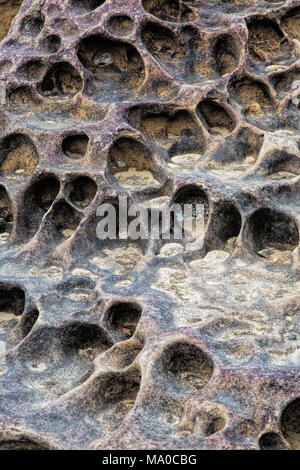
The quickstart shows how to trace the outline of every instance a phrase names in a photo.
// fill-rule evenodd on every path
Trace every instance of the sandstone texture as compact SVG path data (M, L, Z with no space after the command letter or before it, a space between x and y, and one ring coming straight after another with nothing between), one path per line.
M0 46L0 449L300 449L300 246L300 144L299 121L300 87L300 1L226 0L24 0ZM118 195L127 195L130 201L150 205L202 203L206 210L204 247L191 251L175 240L100 240L96 238L97 208L103 201L117 204ZM0 34L3 38L21 2L0 0Z

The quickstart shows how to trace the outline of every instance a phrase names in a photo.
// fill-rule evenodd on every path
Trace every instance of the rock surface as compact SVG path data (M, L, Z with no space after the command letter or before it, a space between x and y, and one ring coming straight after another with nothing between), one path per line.
M40 449L300 449L300 330L300 262L299 239L300 215L300 144L299 123L300 61L300 1L227 0L106 0L24 0L0 49L0 449ZM139 203L200 202L207 211L204 246L201 250L187 251L184 244L162 241L99 240L96 236L96 209L102 201L116 201L120 193ZM7 11L18 2L0 1L0 13Z

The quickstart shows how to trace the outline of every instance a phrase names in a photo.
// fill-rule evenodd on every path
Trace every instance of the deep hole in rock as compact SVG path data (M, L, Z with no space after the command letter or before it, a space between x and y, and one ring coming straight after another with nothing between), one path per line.
M23 20L21 26L21 30L24 34L32 36L36 36L40 33L43 28L45 20L44 15L40 14L36 16L27 15Z
M193 237L197 228L197 224L203 221L205 227L207 223L209 215L209 202L205 191L195 185L186 185L179 189L175 194L171 204L180 205L182 210L175 214L171 213L171 230L175 241L183 228L185 231L185 237ZM185 217L185 205L190 205L192 209L192 213L191 227L187 229ZM189 230L189 235L187 232Z
M292 92L293 87L293 83L299 80L300 80L300 68L296 67L294 68L284 72L280 72L272 74L271 79L271 83L278 93L287 93Z
M218 73L223 76L234 71L238 64L239 58L239 45L236 39L229 35L223 35L217 39L215 43L214 48L213 54L215 58Z
M246 233L249 241L256 251L257 252L263 249L270 247L280 250L291 250L297 247L299 243L299 231L295 220L290 216L276 210L263 208L265 209L259 209L252 214L247 224Z
M282 450L286 448L284 443L280 435L274 432L269 432L262 435L259 440L259 446L261 450Z
M183 83L197 83L202 80L202 76L207 76L208 74L215 75L211 65L211 61L207 53L204 40L197 28L191 25L186 25L179 31L174 32L169 28L150 21L143 26L141 34L144 45L152 55L175 79Z
M226 423L225 418L222 416L216 416L212 417L210 422L207 425L205 431L205 435L208 436L220 431L225 427Z
M84 14L88 12L90 12L96 9L105 3L106 0L70 0L70 6L75 13L79 15Z
M129 112L128 119L131 125L139 130L150 139L160 143L167 143L168 140L176 140L181 137L185 137L189 138L194 136L197 132L197 125L192 115L187 110L180 110L173 113L171 112L151 112L149 108L135 107Z
M1 20L0 25L0 41L5 38L9 30L12 21L17 14L22 3L22 0L2 0L0 4L0 16Z
M142 4L143 4L144 9L153 15L163 20L168 21L177 21L178 19L180 9L178 0L143 0Z
M82 324L78 322L72 322L71 324L67 325L63 328L61 343L66 353L78 352L79 350L92 360L98 355L111 347L112 345L101 328L99 326L90 324Z
M55 227L57 236L58 234L60 238L68 238L73 235L79 224L82 218L80 214L76 211L68 204L64 201L60 201L55 203L52 209L49 221L51 221L51 225ZM51 232L48 228L47 231ZM46 227L43 228L46 229Z
M224 107L215 101L207 99L199 103L197 107L197 112L202 121L206 126L211 134L216 135L227 135L231 133L235 127L235 123L234 119L230 115Z
M169 28L160 25L156 23L147 23L142 30L142 38L143 42L151 54L156 58L163 61L182 56L180 45L176 39L175 35Z
M132 302L117 302L112 305L108 310L106 314L106 322L113 328L119 332L121 332L124 338L129 338L134 334L142 313L142 308L138 305Z
M19 110L22 112L24 110L21 108L26 108L33 109L38 108L39 102L37 97L33 89L29 86L21 86L12 89L8 95L8 100L10 104L14 111Z
M288 152L284 151L274 151L273 153L269 154L269 158L264 163L262 166L266 171L267 176L276 177L276 174L281 180L285 175L282 173L286 173L286 177L288 176L292 177L300 174L300 160L298 156L293 154L289 154Z
M194 392L200 390L208 383L212 376L214 368L213 363L209 356L194 344L186 341L178 341L167 346L164 350L159 360L158 369L159 373L164 375L177 391Z
M18 68L18 73L25 78L29 80L32 80L39 79L43 70L43 64L41 60L37 59L33 59L28 61Z
M0 313L11 313L17 316L19 316L23 314L25 303L25 294L23 290L19 287L4 284L0 284Z
M230 238L237 237L240 233L242 222L241 215L238 209L230 202L224 201L215 209L212 215L211 225L211 229L214 235L215 247L213 248L221 248Z
M200 188L195 185L186 185L179 189L175 194L173 198L173 203L182 205L189 204L195 205L198 204L204 204L206 212L206 216L208 216L208 212L209 206L208 198L205 192Z
M105 98L111 99L112 94L116 95L115 99L119 98L116 89L120 92L125 93L142 85L145 78L145 67L142 59L135 47L128 43L114 40L110 40L98 35L93 35L82 40L79 45L78 50L78 57L80 61L86 69L93 73L97 84L99 93Z
M85 134L75 134L67 136L63 139L62 146L62 150L67 157L73 159L80 159L84 157L87 151L89 140L88 136Z
M207 60L199 32L193 26L186 26L179 32L175 33L170 29L153 22L149 22L143 26L141 34L144 45L152 55L159 63L163 67L177 80L183 83L198 83L202 75L206 75L213 72Z
M90 178L85 176L81 176L72 182L70 196L70 201L79 206L84 208L88 206L92 202L95 197L97 190L97 186L95 182Z
M10 200L6 190L4 186L0 185L0 233L10 233L12 229L13 219L13 215L12 204Z
M211 60L207 56L207 51L208 47L205 43L205 39L200 33L196 27L190 25L186 25L181 30L176 40L176 49L175 58L182 59L181 62L173 67L172 71L178 78L178 73L176 73L176 67L182 68L182 77L184 82L195 82L199 81L199 77L203 75L205 76L213 73L211 66Z
M57 53L61 46L61 38L57 35L53 34L46 37L43 42L43 47L47 52L52 53Z
M283 18L281 23L284 30L292 36L297 39L300 39L300 7L296 7L288 12Z
M128 120L131 125L142 132L144 135L166 149L170 158L174 157L181 162L185 160L185 154L187 158L195 159L205 152L205 143L202 131L191 113L186 110L179 110L177 111L167 110L163 112L158 112L151 111L151 107L133 107L128 114Z
M201 154L205 152L205 144L203 136L194 119L189 112L183 110L177 112L173 117L169 117L166 126L166 135L167 139L170 144L168 151L170 157L192 153Z
M300 450L300 398L297 398L288 404L282 413L281 418L281 429L284 436L294 450Z
M60 183L56 177L52 176L46 176L39 179L32 187L30 192L32 197L32 201L44 211L48 211L58 194L60 190Z
M82 79L79 73L72 65L67 62L58 62L51 67L46 74L42 82L41 86L41 90L44 95L51 97L60 97L60 98L73 96L79 92L82 89L83 83Z
M27 240L31 238L37 230L45 213L50 209L60 190L60 182L54 175L43 175L27 189L24 195L23 207L26 209L21 212L21 226L24 227L21 235L24 240Z
M277 24L273 21L265 18L266 19L253 19L247 23L249 33L248 44L250 54L256 59L263 60L268 60L270 56L277 54L281 51L283 36L282 32Z
M121 137L115 141L109 152L109 170L120 183L120 184L132 186L157 185L157 182L154 175L154 164L149 149L144 144L133 138L129 137Z
M7 173L16 172L28 175L32 174L38 163L38 155L34 144L28 136L23 134L12 134L2 139L1 143L0 158L0 168L3 173Z
M117 15L112 17L109 21L109 28L112 33L122 36L128 35L132 32L133 28L133 22L131 18L129 16L125 15Z
M252 115L260 115L262 111L267 112L272 109L272 103L269 92L265 84L259 81L254 80L250 78L244 78L233 82L231 86L234 93L239 102L246 106L246 110L247 114Z

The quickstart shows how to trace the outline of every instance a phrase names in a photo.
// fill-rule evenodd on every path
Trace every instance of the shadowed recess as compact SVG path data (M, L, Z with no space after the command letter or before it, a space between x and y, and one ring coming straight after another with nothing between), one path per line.
M26 35L32 36L34 37L39 35L43 28L45 20L44 16L41 13L37 15L28 15L23 18L23 20L21 24L21 32Z
M129 16L125 15L116 15L110 18L108 26L110 31L114 34L118 35L119 36L124 36L128 35L132 32L133 28L133 22L131 18Z
M223 201L215 207L211 218L210 229L209 231L211 236L209 237L210 241L210 249L223 247L227 240L238 236L241 230L242 222L241 214L234 204L228 201Z
M95 197L97 190L97 186L95 182L91 178L84 176L80 176L71 183L70 199L72 203L82 208L86 207L92 202Z
M240 46L237 40L230 35L225 34L219 37L214 44L213 55L214 56L218 73L223 76L234 71L238 64L240 52L239 51Z
M22 338L25 338L30 332L38 319L39 315L39 311L35 308L34 308L28 312L26 312L23 316L21 320L19 325L22 336Z
M261 19L255 18L247 22L248 30L249 33L248 42L249 51L251 55L255 60L268 61L270 57L277 54L281 52L283 41L283 34L280 28L275 21L270 20L266 18Z
M12 134L2 139L0 143L0 170L4 173L14 173L30 175L34 170L38 163L38 155L34 144L28 136L24 134Z
M285 450L286 446L279 434L278 434L274 432L269 432L262 435L259 440L259 446L261 450Z
M231 84L232 91L237 99L245 108L246 113L249 115L255 115L262 116L262 111L267 112L272 111L272 100L270 96L269 90L265 84L257 80L255 80L249 77L243 77L242 79L235 81Z
M257 252L265 248L273 247L280 250L291 250L298 246L299 242L299 231L295 220L290 216L278 211L264 208L265 209L258 209L249 219L246 226L246 235L251 245Z
M61 38L57 35L53 34L48 36L42 41L42 46L45 51L51 53L57 53L61 46Z
M92 360L98 355L110 348L111 344L106 335L98 325L84 324L77 322L73 322L64 327L62 332L61 343L66 354L69 354L73 351L77 351L81 350L85 351L85 355L88 355L91 360Z
M134 333L141 316L142 312L142 308L138 304L131 302L117 302L111 306L108 310L105 315L106 323L119 333L124 337L123 339L131 337Z
M297 39L300 39L300 7L295 7L297 8L292 9L283 17L282 22L282 26L285 31L293 37Z
M178 0L143 0L142 4L145 10L162 20L169 21L178 21L179 13L180 9Z
M207 195L205 191L195 185L185 185L178 190L175 194L172 202L176 204L180 204L182 207L186 204L190 204L194 207L197 204L203 205L205 210L205 220L209 219L208 218L209 212L209 203Z
M68 158L76 160L84 157L87 151L89 140L88 136L85 134L74 134L68 136L63 139L62 144L62 151Z
M166 386L170 386L178 393L193 393L203 388L208 383L212 376L214 367L211 358L194 344L186 341L179 341L170 344L165 348L157 362L157 371L166 383Z
M121 185L137 187L149 185L157 185L158 183L155 178L155 166L149 150L142 142L130 137L121 137L114 142L109 152L109 156L108 167L111 174L118 180Z
M181 31L174 32L171 28L166 27L154 22L148 22L143 26L141 34L143 43L151 54L159 63L163 67L177 80L183 83L197 83L207 78L207 75L216 76L211 66L210 62L204 42L198 29L193 26L184 26Z
M55 98L66 98L71 97L78 93L81 90L83 83L82 79L79 73L72 65L67 62L59 62L51 66L51 67L46 74L42 82L41 86L41 90L44 95Z
M27 189L24 195L24 206L26 209L21 214L21 225L27 228L22 231L22 236L26 239L30 238L36 231L45 213L49 210L56 198L60 190L60 182L54 175L44 175L37 180L34 184Z
M300 450L300 398L297 398L288 404L282 413L280 423L281 421L281 429L284 436L294 450Z
M76 414L80 408L82 416L89 416L89 427L92 422L94 426L101 427L107 432L111 432L116 431L121 424L127 414L134 407L138 393L140 389L141 373L137 367L133 367L128 370L119 372L110 371L103 374L100 374L88 383L83 392L82 396L77 396L76 401L72 410L72 413Z
M20 112L20 113L25 111L34 109L38 109L40 102L36 92L32 86L26 86L23 86L12 88L8 94L8 99L9 103L14 111L15 112Z
M102 98L111 100L112 98L116 101L120 95L127 94L132 90L141 86L145 78L145 67L142 59L135 47L128 43L114 40L110 40L98 35L92 35L82 40L79 45L78 50L78 57L83 66L88 70L93 73L95 82L95 93L98 93Z
M13 220L13 215L12 204L10 200L5 187L1 185L0 186L0 232L1 234L6 233L10 234L11 230L12 230Z
M300 67L294 66L296 67L291 68L286 71L282 72L276 72L271 75L271 83L276 90L278 94L282 95L282 94L291 92L292 91L294 82L297 82L300 78Z
M44 225L43 230L47 231L49 236L55 235L57 238L57 236L61 239L65 238L66 239L73 235L78 226L80 222L82 217L80 213L71 207L67 202L63 201L57 201L52 208L45 226Z
M26 62L21 66L18 68L17 73L22 77L28 80L36 80L40 78L42 73L43 73L43 63L41 60L37 59L33 59Z
M197 112L199 116L203 123L211 134L216 135L220 135L225 136L231 133L235 127L235 123L234 119L230 115L224 107L215 101L207 99L199 103L197 107Z
M33 201L44 211L48 211L59 192L60 188L60 182L56 177L52 176L44 176L36 182L33 186L30 191L32 196Z
M0 312L11 313L17 316L22 315L24 310L25 302L25 294L23 290L19 287L14 286L5 284L0 284Z

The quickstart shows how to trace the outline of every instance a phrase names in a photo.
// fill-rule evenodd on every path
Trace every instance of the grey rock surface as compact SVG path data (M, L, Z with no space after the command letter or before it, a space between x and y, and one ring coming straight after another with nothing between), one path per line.
M0 46L0 449L300 449L299 346L300 276L299 228L300 224L300 143L299 124L300 62L300 1L230 0L226 1L136 0L25 0ZM97 208L104 201L116 203L118 195L127 195L130 201L144 204L201 203L207 208L204 247L188 252L184 243L161 240L100 240L96 238Z

